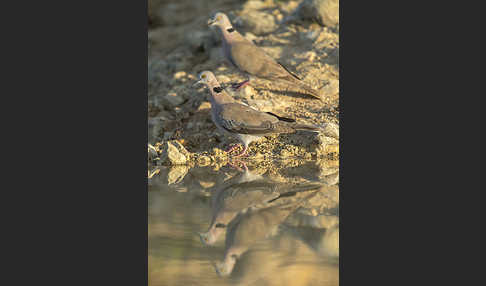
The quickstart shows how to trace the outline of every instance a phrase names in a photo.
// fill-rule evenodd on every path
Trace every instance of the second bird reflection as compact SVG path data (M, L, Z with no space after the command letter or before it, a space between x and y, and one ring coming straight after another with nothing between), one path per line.
M321 188L323 184L319 182L309 182L298 184L283 183L274 181L269 178L253 174L246 167L244 172L237 175L214 188L211 202L212 214L211 223L207 232L200 234L202 243L209 245L214 244L226 230L225 251L223 260L215 264L216 272L221 276L230 275L238 258L255 243L266 238L275 231L278 226L283 222L306 201L315 195Z

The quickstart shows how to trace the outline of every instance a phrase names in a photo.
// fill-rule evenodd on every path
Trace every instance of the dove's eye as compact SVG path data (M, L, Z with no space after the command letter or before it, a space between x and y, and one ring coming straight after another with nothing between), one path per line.
M227 226L221 223L219 223L214 226L217 228L224 228Z
M204 74L200 76L202 77L200 78L205 79L206 77L206 75Z
M221 16L220 15L216 17L217 22L218 21L221 20Z

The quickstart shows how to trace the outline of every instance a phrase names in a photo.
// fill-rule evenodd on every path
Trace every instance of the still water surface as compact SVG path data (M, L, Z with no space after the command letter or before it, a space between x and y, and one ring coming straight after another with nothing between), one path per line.
M159 167L161 172L149 180L148 238L149 285L339 285L339 218L338 174L308 164L301 167L282 169L277 172L254 170L247 171L224 167L217 171L209 167L188 169L187 167L167 168Z

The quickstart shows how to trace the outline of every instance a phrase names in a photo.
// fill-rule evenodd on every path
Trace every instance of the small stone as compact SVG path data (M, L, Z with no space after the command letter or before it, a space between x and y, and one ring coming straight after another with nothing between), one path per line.
M327 97L331 97L337 95L339 92L339 81L335 79L331 79L327 85L321 89L323 96Z
M188 188L186 187L179 187L181 188L176 188L175 191L182 193L184 193L188 191Z
M291 153L287 150L285 149L281 151L281 156L284 157L290 157L291 155Z
M265 5L264 1L252 0L248 1L243 5L243 10L255 10L261 9L265 7ZM250 11L252 12L254 11Z
M241 94L248 98L250 98L252 96L256 94L256 92L254 88L248 85L246 85L246 87L245 85L241 91Z
M180 72L176 72L174 75L175 80L176 79L180 79L186 76L187 75L186 72L182 71L178 71Z
M215 184L215 182L211 182L199 181L199 183L202 187L206 189L209 188L213 187Z
M167 181L168 179L168 185L172 184L176 184L182 181L187 173L188 173L189 167L184 165L179 165L177 166L172 166L168 174Z
M189 153L184 147L182 144L175 140L170 140L172 141L165 142L162 146L162 153L160 157L161 158L161 162L166 163L173 165L181 165L186 163L188 159L189 155Z
M154 117L156 118L152 118L148 119L148 142L154 142L162 136L163 129L165 121L164 118L158 117Z
M323 180L327 185L334 185L339 183L339 172L332 174L324 177Z
M156 148L150 144L148 144L148 159L151 160L152 160L158 157L158 154Z
M224 75L220 75L216 76L216 77L219 83L227 82L231 81L231 80L228 76Z
M324 135L337 139L339 139L339 127L337 124L331 123L326 123L324 127L324 132L323 130Z
M160 169L156 168L158 169L153 170L155 171L150 171L149 169L148 173L148 179L150 179L155 175L160 173Z
M304 20L317 21L321 26L336 27L339 23L339 0L304 0L297 8L294 12L292 16L294 18L298 18Z
M169 103L169 104L173 106L173 107L178 106L185 102L185 99L180 95L174 92L169 92L165 97L165 98Z
M261 35L273 32L278 28L276 21L275 16L270 14L258 11L251 11L251 13L247 13L242 15L235 20L235 24L242 27L246 30L250 31L256 35Z
M197 160L198 164L198 165L203 166L207 166L211 163L211 159L207 156L202 155L204 156L199 156Z
M205 101L201 103L197 110L198 111L209 109L211 108L211 104L209 102Z
M252 157L255 159L259 159L264 158L264 155L259 152L258 152Z
M312 30L308 32L307 32L305 36L309 39L313 41L314 40L321 34L325 34L324 33L320 33L320 31L318 30Z

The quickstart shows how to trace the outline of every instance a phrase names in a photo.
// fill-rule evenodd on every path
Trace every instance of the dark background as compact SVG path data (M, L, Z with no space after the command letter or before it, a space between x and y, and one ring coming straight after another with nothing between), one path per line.
M12 157L4 174L4 211L5 227L3 234L6 260L5 279L47 281L51 284L143 284L147 282L147 202L146 173L147 111L146 107L147 79L147 3L143 1L87 1L68 3L57 1L1 9L14 16L4 28L3 54L8 77L4 77L4 114L11 109L14 114L3 119L5 127L4 148ZM477 158L477 154L463 154L480 141L470 138L482 130L468 127L461 122L479 122L482 112L464 96L471 94L480 95L480 74L471 74L467 64L477 65L478 58L471 56L482 47L468 42L475 41L480 32L472 33L481 10L466 6L427 5L422 2L361 2L341 3L340 31L341 191L341 257L340 280L343 285L438 284L438 279L466 286L480 263L466 263L481 250L472 242L480 237L470 233L480 222L472 222L475 217L480 217L482 200L473 199L463 191L481 192L481 185L474 185L471 179L480 178L479 169L466 170L470 163L456 157Z

